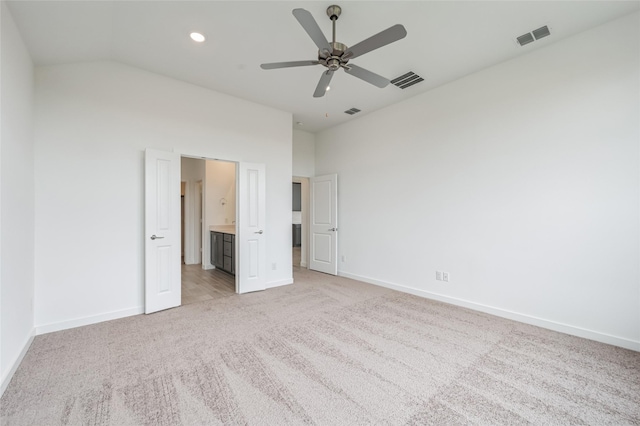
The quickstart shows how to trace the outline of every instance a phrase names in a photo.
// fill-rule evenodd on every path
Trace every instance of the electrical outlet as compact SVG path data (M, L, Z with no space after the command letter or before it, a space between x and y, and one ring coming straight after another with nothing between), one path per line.
M276 270L277 269L277 265L276 263L272 263L272 270Z
M440 271L436 271L436 280L440 280L440 282L443 278L442 277L442 272Z
M449 282L449 279L450 277L448 272L442 272L442 280L445 282Z
M345 262L345 255L342 255L341 258L341 262Z

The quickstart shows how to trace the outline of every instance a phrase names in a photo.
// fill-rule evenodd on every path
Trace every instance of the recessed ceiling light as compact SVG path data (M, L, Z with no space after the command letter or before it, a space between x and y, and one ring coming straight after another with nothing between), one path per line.
M326 89L326 91L329 91L331 89L330 86L327 86Z
M205 41L205 37L203 34L196 32L191 32L190 35L190 37L193 41L198 42L203 42Z

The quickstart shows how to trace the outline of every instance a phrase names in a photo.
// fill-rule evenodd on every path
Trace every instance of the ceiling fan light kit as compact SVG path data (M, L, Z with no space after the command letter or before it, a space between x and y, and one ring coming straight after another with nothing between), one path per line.
M324 96L329 87L333 73L341 68L347 73L380 88L386 87L389 83L388 79L370 71L349 63L349 61L371 51L404 38L408 34L402 25L398 24L376 34L350 48L344 44L336 41L336 23L342 11L341 7L337 5L328 6L326 11L327 15L332 22L332 42L329 43L310 12L304 9L294 9L292 13L306 32L318 47L318 60L297 61L261 64L262 69L274 69L315 65L323 65L326 69L321 76L313 96L318 97Z

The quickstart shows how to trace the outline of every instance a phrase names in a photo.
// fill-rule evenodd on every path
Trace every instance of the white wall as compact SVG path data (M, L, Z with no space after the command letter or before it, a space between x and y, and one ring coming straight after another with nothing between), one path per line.
M0 369L0 396L7 386L14 371L29 345L34 331L33 301L34 287L34 190L33 111L33 64L6 4L2 2L0 6L1 24L1 57L0 84L1 88L0 177Z
M206 219L209 225L231 225L236 219L235 214L236 164L231 162L207 160L206 163ZM224 205L222 199L224 199Z
M236 164L231 162L206 160L206 167L205 196L205 226L203 254L203 267L210 269L214 267L211 263L211 245L209 227L216 225L233 225L236 218ZM225 204L221 203L224 198Z
M315 135L301 130L293 129L293 175L303 177L311 177L315 176Z
M292 134L290 114L113 62L88 63L41 67L36 69L35 130L36 224L36 310L35 323L39 333L141 312L144 298L143 150L148 147L193 156L267 164L267 263L278 263L278 270L268 269L267 286L292 282L290 226Z
M639 188L639 17L637 13L483 71L316 135L316 174L339 173L340 253L347 257L338 267L342 274L576 334L640 350ZM435 281L435 270L449 271L451 283Z

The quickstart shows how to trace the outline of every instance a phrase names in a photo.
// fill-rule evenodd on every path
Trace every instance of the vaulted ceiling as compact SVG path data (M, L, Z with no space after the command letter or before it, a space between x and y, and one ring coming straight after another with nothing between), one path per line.
M341 1L342 13L337 22L336 40L351 46L395 24L403 24L408 34L405 38L357 58L352 62L391 80L412 70L425 80L403 90L393 85L380 89L341 71L334 75L329 93L319 99L312 96L324 68L320 65L272 70L261 70L260 63L317 59L318 49L291 13L294 8L304 8L311 13L326 36L331 42L331 23L325 11L331 2L303 1L122 1L8 1L9 7L36 65L46 65L101 60L112 60L293 113L293 126L307 131L317 132L447 83L469 74L543 47L582 31L640 9L637 1ZM516 37L546 25L552 34L524 46L516 42ZM193 30L204 34L208 40L198 45L188 37ZM362 111L352 116L343 112L353 107Z

